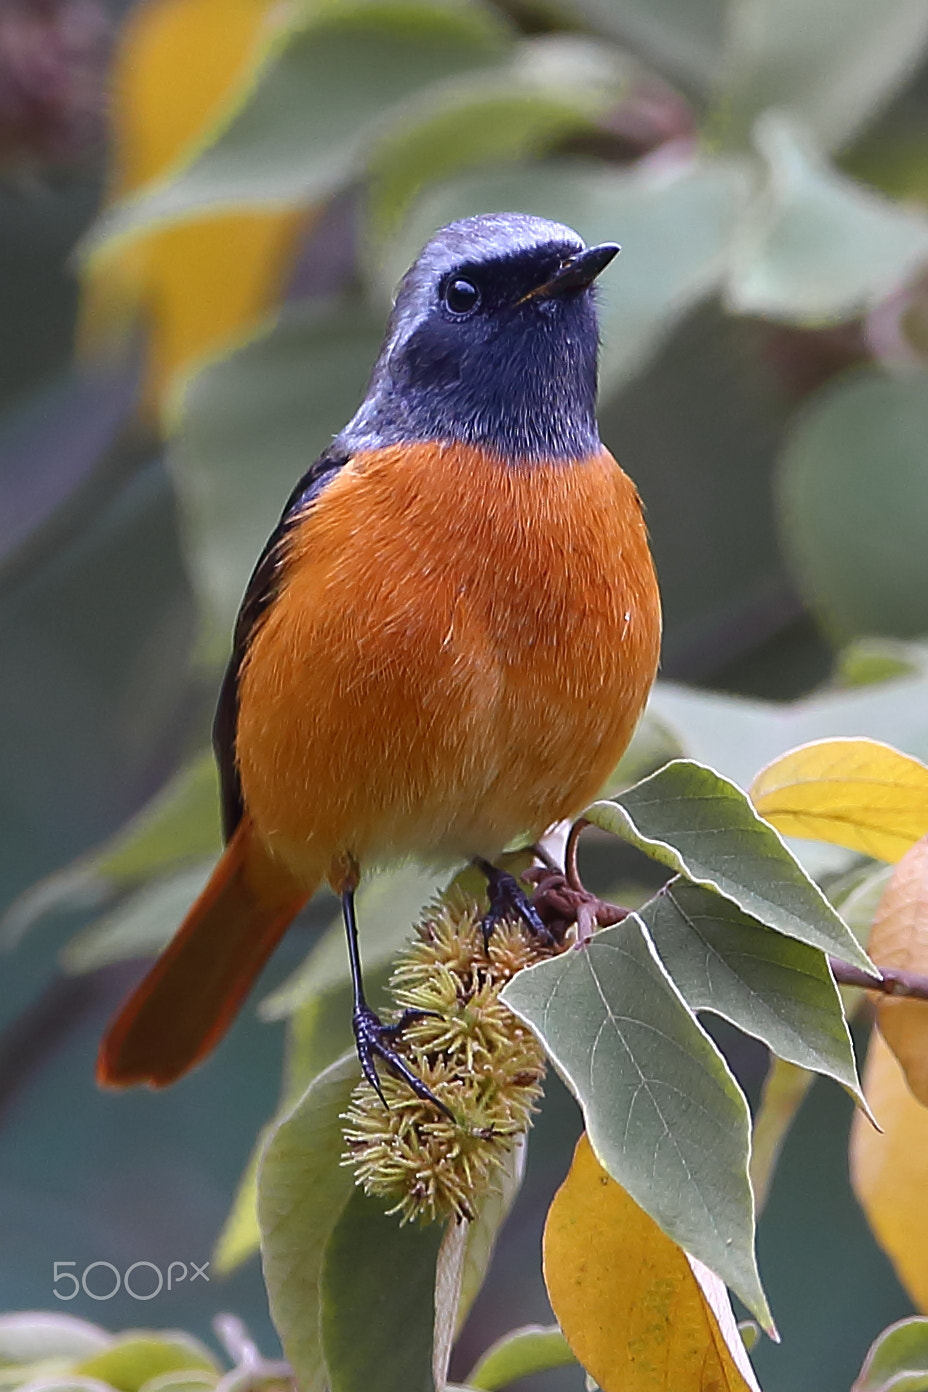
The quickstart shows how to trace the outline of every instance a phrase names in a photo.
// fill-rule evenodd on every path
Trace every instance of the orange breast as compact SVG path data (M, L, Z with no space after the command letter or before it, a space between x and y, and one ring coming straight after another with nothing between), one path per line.
M363 863L407 853L427 859L495 853L520 832L534 836L593 797L628 742L657 669L660 628L659 598L637 493L606 450L577 464L535 462L514 467L476 449L430 442L360 454L343 469L294 528L286 555L281 591L260 623L241 674L237 748L245 803L259 836L308 884L347 851Z

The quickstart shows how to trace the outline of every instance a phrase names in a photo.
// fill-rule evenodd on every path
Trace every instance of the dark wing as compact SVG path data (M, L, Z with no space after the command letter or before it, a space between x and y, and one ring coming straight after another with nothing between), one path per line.
M213 726L213 747L219 770L223 832L226 842L230 839L243 814L243 802L236 757L236 733L238 713L238 683L241 667L257 623L277 593L285 541L292 527L350 457L344 450L332 447L322 454L297 484L286 504L278 524L263 550L247 586L234 628L232 653L223 679Z

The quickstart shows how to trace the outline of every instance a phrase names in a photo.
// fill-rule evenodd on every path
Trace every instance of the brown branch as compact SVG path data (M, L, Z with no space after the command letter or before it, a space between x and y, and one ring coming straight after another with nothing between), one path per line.
M896 968L877 966L881 976L878 980L852 965L832 957L829 961L835 980L841 985L851 985L890 996L904 997L928 1001L928 977Z
M541 865L524 877L535 881L536 888L531 900L542 919L559 941L577 923L579 941L586 941L595 929L620 923L632 910L603 900L584 888L578 873L576 851L579 835L588 824L580 819L571 829L566 848L566 874ZM834 978L839 985L848 985L887 995L928 1001L928 977L897 968L876 966L881 976L877 978L832 956L829 961Z
M582 832L589 824L584 818L579 818L571 827L567 840L564 853L566 884L575 892L582 895L587 893L580 877L577 858L579 837Z

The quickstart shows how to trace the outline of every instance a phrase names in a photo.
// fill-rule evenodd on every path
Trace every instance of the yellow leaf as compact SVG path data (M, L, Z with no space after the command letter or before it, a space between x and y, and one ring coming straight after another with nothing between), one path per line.
M928 1110L919 1103L908 1087L902 1069L878 1032L872 1033L864 1075L864 1092L883 1133L878 1133L861 1112L855 1112L851 1129L850 1166L852 1185L877 1240L892 1262L897 1275L918 1309L928 1314L928 1154Z
M585 1135L578 1142L570 1171L549 1210L544 1236L544 1271L549 1297L562 1330L575 1355L605 1392L759 1392L722 1283L702 1266L691 1262L683 1252L600 1166Z
M85 274L78 339L82 352L101 352L139 314L150 328L145 403L153 408L173 375L263 317L278 297L294 243L306 214L290 211L224 214L156 231L99 259ZM163 173L208 128L258 56L280 6L277 0L150 0L134 9L122 31L113 69L111 111L113 138L112 195L120 198Z
M775 760L756 776L749 793L759 813L783 834L833 842L876 858L893 862L899 859L915 841L928 832L928 766L876 740L836 738L804 744Z
M880 968L895 968L928 977L928 837L923 837L900 860L881 898L871 929L870 950ZM928 1106L928 1002L911 998L882 996L877 1011L877 1024L883 1036L902 1065L911 1090L923 1105Z

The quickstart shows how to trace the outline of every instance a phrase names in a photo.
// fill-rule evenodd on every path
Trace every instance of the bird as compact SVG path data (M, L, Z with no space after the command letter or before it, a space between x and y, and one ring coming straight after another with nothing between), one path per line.
M251 577L237 619L214 722L225 850L178 931L111 1022L101 1043L96 1074L102 1086L167 1086L201 1061L223 1036L278 941L313 893L325 880L341 900L353 989L352 1021L362 1072L383 1097L377 1063L400 1073L419 1096L437 1102L395 1046L407 1018L385 1025L364 994L354 896L362 873L402 857L436 865L471 860L488 878L487 932L508 913L540 935L546 927L516 880L494 863L512 842L534 843L550 825L575 816L595 797L628 744L657 673L662 610L643 509L636 487L601 441L596 414L599 343L596 280L620 249L614 242L588 246L569 226L521 213L487 213L453 222L434 233L400 283L365 396L356 413L297 483Z

